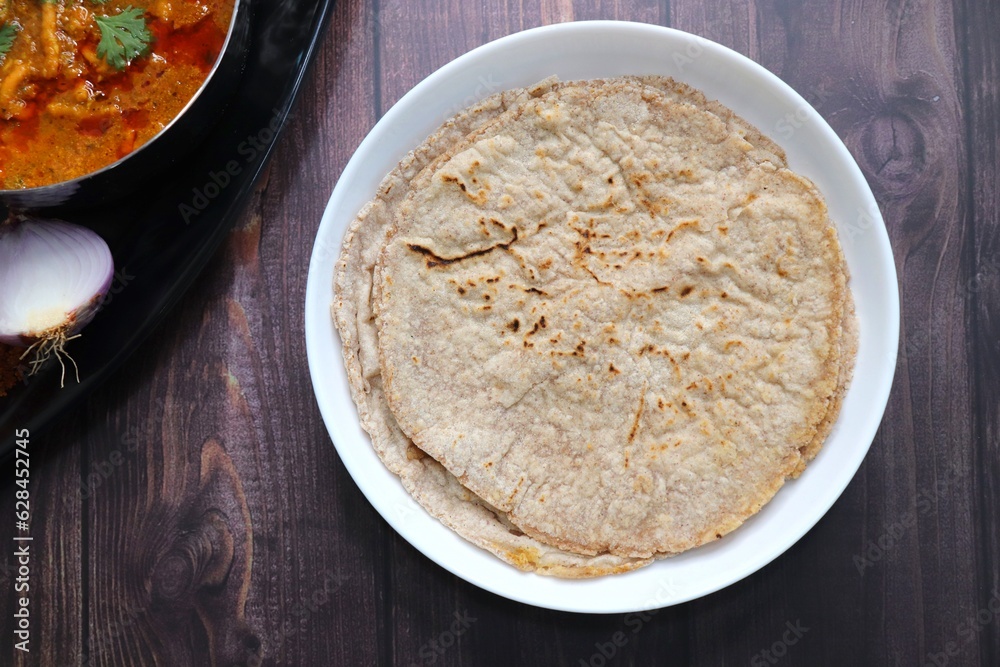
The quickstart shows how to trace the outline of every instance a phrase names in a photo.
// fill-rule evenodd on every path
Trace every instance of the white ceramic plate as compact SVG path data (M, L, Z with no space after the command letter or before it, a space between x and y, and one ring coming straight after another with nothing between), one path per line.
M779 556L812 527L835 502L858 469L878 428L888 397L896 361L899 320L897 281L888 237L875 200L858 166L832 129L800 95L758 64L720 45L677 30L643 24L601 21L554 25L518 33L479 47L436 71L406 94L379 122L360 145L336 185L320 225L310 265L305 308L306 339L310 370L319 407L340 457L367 498L396 531L429 558L467 581L510 599L558 610L611 613L659 608L701 597L746 577ZM844 400L841 415L824 448L799 479L788 482L763 510L725 538L633 572L591 580L565 580L523 573L458 537L412 501L396 477L381 464L360 424L350 395L337 334L330 316L334 267L344 232L358 210L373 197L382 178L447 117L497 90L529 85L554 74L564 80L647 74L667 75L691 85L728 106L777 141L786 150L790 168L812 179L825 196L839 230L850 272L860 326L860 343L854 380Z

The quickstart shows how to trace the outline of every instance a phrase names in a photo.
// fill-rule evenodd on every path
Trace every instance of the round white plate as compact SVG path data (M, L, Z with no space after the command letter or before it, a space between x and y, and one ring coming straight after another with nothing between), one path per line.
M395 530L430 559L473 584L513 600L557 610L609 613L659 608L703 596L742 579L775 559L805 534L835 502L858 469L879 426L891 386L897 353L899 310L896 275L888 237L875 200L857 164L832 129L802 97L766 69L719 44L676 30L643 24L601 21L554 25L514 34L477 48L439 69L407 93L375 126L350 160L333 192L319 228L311 260L305 307L306 341L311 375L320 410L341 459L366 497ZM381 180L407 152L422 142L442 121L472 103L498 90L529 85L554 74L564 81L624 75L661 74L687 83L725 104L777 141L786 151L790 168L813 180L825 196L840 235L849 268L860 327L860 341L855 375L836 425L824 448L799 479L788 482L769 504L737 530L715 542L630 573L589 580L565 580L521 572L463 540L420 508L379 460L360 424L350 395L338 337L330 316L333 276L343 234L358 210L373 197Z

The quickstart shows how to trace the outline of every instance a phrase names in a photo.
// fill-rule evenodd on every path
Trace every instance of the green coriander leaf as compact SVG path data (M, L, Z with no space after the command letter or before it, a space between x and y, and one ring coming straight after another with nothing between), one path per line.
M0 26L0 62L2 62L6 55L12 48L17 35L18 29L14 24L5 23Z
M152 38L145 21L142 10L129 6L116 15L110 16L96 16L95 20L101 32L101 38L97 48L97 56L103 58L111 67L122 71L133 59L146 53Z

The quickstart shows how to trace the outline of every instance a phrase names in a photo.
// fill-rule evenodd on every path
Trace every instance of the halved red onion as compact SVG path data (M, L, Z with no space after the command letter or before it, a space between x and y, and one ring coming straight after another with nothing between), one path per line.
M93 318L112 282L114 267L110 249L102 238L90 229L70 223L19 216L0 223L0 342L25 347L65 340L74 335ZM60 345L54 352L62 352Z

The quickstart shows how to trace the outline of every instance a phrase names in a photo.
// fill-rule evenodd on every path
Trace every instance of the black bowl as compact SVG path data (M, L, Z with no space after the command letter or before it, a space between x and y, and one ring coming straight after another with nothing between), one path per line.
M113 163L81 177L44 186L0 191L0 220L7 218L8 210L41 209L55 206L70 207L88 207L109 202L128 194L143 180L173 165L201 140L218 120L241 77L245 61L250 31L250 0L235 0L235 7L225 42L214 66L197 92L167 126L151 139L134 151Z

